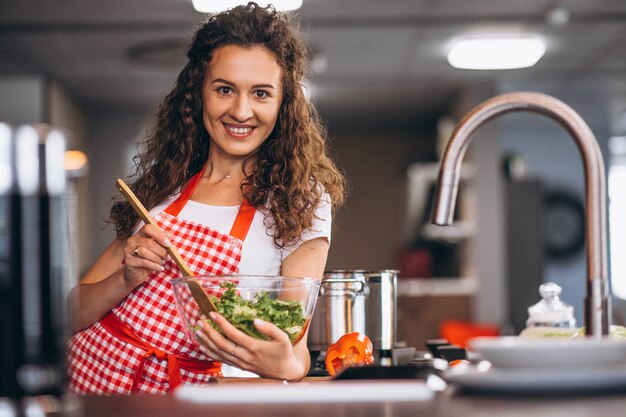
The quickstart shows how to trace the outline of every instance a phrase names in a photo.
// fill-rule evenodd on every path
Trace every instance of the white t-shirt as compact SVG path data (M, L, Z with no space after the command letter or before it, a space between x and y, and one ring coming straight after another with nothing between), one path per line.
M282 261L290 254L298 248L302 243L315 238L324 237L330 242L332 217L330 199L327 193L324 193L315 213L312 229L304 232L299 242L281 249L275 246L273 240L273 227L268 229L264 223L264 214L260 210L256 210L252 223L243 244L241 260L239 267L239 275L280 275ZM238 213L239 206L213 206L189 200L177 217L180 219L202 224L224 234L229 234ZM179 196L176 194L150 210L151 215L155 216L163 210Z

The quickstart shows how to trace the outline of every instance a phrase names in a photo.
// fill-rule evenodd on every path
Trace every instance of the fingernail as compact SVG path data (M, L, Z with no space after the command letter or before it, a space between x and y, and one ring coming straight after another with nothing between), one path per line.
M217 314L214 312L210 312L209 314L209 318L214 321L217 319Z
M200 330L197 330L195 333L195 335L196 339L200 339L201 338L201 334Z
M161 266L160 269L161 271L165 271L165 267L163 266Z
M172 244L170 240L171 239L165 239L164 242L165 246L168 247L172 246Z
M266 324L267 322L258 318L255 318L254 320L254 324L257 325L261 325L261 326Z

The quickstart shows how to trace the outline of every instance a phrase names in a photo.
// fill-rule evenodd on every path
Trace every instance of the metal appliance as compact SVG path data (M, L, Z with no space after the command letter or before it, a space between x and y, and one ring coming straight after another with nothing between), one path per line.
M307 344L314 357L324 353L327 347L338 340L343 334L356 331L366 334L372 341L376 357L381 363L390 362L392 351L396 346L397 324L397 270L332 270L324 273L315 312L311 321Z

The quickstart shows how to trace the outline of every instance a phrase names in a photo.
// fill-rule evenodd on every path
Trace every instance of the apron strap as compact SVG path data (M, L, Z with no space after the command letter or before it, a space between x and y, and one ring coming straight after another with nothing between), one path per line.
M181 193L177 199L169 205L164 211L172 216L177 217L178 215L192 195L204 171L204 167L203 169L194 175L190 180L185 188Z
M129 326L119 320L112 311L100 320L100 324L115 337L122 341L126 342L145 351L142 359L138 367L133 376L133 384L131 390L132 394L138 392L138 388L143 372L146 360L153 355L160 360L167 360L168 364L168 377L169 389L171 390L180 385L182 381L180 369L201 374L221 374L221 363L217 361L207 361L196 359L182 357L177 355L169 354L151 346L136 335Z
M231 236L239 239L243 242L246 237L253 220L256 208L252 206L245 199L241 205L234 223L229 234ZM169 204L167 208L164 211L176 218L192 195L204 172L204 168L190 179L187 185L176 200Z
M256 211L255 207L250 205L247 200L244 200L241 205L238 212L237 216L229 234L231 236L239 239L243 242L246 237L253 220Z

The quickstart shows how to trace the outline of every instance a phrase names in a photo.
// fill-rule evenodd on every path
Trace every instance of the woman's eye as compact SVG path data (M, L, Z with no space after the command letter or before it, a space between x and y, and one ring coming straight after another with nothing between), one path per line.
M269 97L269 95L266 91L262 90L257 90L254 92L254 96L257 98L263 99Z
M231 93L232 93L232 89L230 87L226 86L221 86L217 88L216 91L222 94L227 95Z

